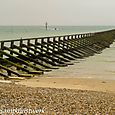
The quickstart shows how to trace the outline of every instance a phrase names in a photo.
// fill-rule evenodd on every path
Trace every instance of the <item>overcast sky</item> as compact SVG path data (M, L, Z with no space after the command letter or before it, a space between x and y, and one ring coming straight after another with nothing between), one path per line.
M45 25L43 24L47 21L50 25L115 25L115 0L0 0L0 25Z

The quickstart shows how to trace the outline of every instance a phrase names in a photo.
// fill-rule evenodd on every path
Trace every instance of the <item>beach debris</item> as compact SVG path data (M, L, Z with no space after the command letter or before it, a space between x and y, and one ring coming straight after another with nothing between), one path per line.
M106 83L106 81L102 81L102 83Z

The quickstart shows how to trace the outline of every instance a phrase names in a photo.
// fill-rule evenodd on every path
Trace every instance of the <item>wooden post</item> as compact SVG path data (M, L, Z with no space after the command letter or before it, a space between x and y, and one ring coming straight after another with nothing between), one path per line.
M55 41L55 37L53 37L53 43L55 43L56 39ZM55 44L53 44L53 49L55 52Z
M1 49L0 50L3 50L4 46L4 41L1 41ZM0 57L3 57L3 55L4 54L0 53Z
M49 44L50 38L48 36L47 41L47 50L49 53Z
M14 41L11 41L11 45L10 48L13 49L14 43ZM10 51L10 54L13 55L13 53L14 52Z
M67 41L69 41L70 40L70 36L68 35L67 37ZM67 44L67 49L69 49L69 44Z
M41 51L43 54L43 49L42 51L44 43L44 38L41 38L41 45L42 43L41 47Z
M58 39L59 43L58 41L58 50L59 52L60 48L61 43L60 45L61 37L59 35Z
M27 46L30 46L30 39L28 39L27 42ZM27 48L27 52L28 51L31 49Z
M71 40L74 40L74 38L72 34L71 36Z
M11 76L11 72L7 70L8 76Z
M64 41L66 40L64 35L63 37L63 48L65 48L65 42Z
M38 39L35 39L35 45L37 46ZM36 55L36 51L34 51L35 56ZM35 48L34 46L35 50L37 50L36 46Z
M19 53L22 53L22 49L21 51L23 42L22 37L20 40L20 46L21 50L20 48Z
M69 41L68 38L68 36L65 36L65 41ZM66 48L68 49L69 48L67 43Z
M77 35L75 35L75 39L77 39Z

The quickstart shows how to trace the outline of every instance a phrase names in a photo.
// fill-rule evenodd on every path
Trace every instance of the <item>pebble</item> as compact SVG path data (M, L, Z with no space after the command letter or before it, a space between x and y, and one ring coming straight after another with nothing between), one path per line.
M9 83L0 83L0 110L7 109L23 109L40 110L44 110L38 115L42 114L40 115L114 115L115 113L115 93L105 92L90 91L84 90L77 90L67 89L45 88L33 88L15 84ZM35 113L31 113L31 115L35 115Z

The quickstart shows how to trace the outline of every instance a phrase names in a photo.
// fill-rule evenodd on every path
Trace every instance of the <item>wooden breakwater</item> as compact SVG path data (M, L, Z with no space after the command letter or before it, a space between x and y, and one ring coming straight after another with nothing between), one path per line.
M0 41L0 76L2 76L7 79L10 76L29 77L30 77L35 74L42 74L46 71L50 71L53 69L57 69L60 67L71 65L71 60L74 60L78 58L82 58L94 55L96 53L101 53L102 50L109 47L113 42L115 37L115 30L111 30L107 31L94 33L78 34L70 35L57 36L47 37L36 38L20 39L12 40Z

